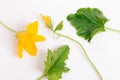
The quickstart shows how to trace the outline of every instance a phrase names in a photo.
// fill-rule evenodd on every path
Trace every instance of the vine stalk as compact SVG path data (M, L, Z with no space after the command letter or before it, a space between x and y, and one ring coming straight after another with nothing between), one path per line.
M94 70L99 78L99 80L103 80L103 79L100 73L96 67L91 60L88 55L82 44L76 40L66 35L61 34L54 31L53 32L53 33L59 36L63 37L72 41L79 45L82 50L84 54L84 55L88 61L91 66Z
M0 20L0 24L8 30L12 32L16 33L16 31L12 29L5 24L1 21Z

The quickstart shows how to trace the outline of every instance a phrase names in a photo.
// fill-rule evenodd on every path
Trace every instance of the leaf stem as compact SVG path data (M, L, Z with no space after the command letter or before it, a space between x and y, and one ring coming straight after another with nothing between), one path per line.
M46 76L46 74L44 74L40 76L37 80L41 80L42 78Z
M120 30L113 29L108 27L105 27L105 29L111 31L120 33Z
M16 31L12 29L5 24L1 21L0 20L0 24L8 30L12 32L16 33Z
M100 73L95 66L89 57L86 51L81 43L74 39L66 35L61 34L53 31L53 33L57 35L68 39L74 42L80 46L84 54L84 55L87 59L89 63L92 67L96 73L99 78L99 80L103 80L103 79Z

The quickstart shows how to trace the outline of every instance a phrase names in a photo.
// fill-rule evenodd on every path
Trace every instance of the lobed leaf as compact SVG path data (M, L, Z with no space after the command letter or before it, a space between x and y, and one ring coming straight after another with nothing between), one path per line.
M90 41L93 37L93 36L99 32L104 32L105 31L104 26L105 24L108 20L99 9L95 8L79 8L81 9L77 10L77 12L73 14L69 14L67 17L67 19L71 24L77 31L77 35L83 37L86 41L87 39L89 43Z
M68 72L69 70L70 69L66 67L66 63L64 62L68 59L69 51L69 47L66 45L63 46L59 48L55 51L53 52L50 50L48 50L47 61L46 59L45 64L44 75L46 75L48 79L49 80L57 80L61 78L62 78L62 73L64 72Z

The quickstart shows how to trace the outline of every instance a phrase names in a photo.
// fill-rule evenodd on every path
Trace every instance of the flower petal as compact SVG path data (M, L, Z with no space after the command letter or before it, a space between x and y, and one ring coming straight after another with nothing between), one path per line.
M29 39L25 39L23 43L23 48L32 56L36 56L37 49L34 42L33 41Z
M45 16L42 14L40 14L42 18L48 27L51 27L52 25L51 21L51 17L49 16Z
M18 57L21 58L22 58L22 53L23 49L21 44L22 43L18 42Z
M32 37L33 41L36 42L45 41L46 38L44 36L40 35L36 35Z
M33 22L27 25L27 27L26 32L33 35L37 34L38 30L38 21L34 21L36 22Z

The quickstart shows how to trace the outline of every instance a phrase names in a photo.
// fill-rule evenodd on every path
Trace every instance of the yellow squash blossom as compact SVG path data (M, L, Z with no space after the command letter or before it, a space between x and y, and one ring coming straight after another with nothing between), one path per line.
M40 14L42 18L46 24L50 29L52 29L52 25L51 18L50 16L45 16L42 14Z
M19 58L22 58L22 52L24 48L31 56L36 56L37 49L35 45L35 41L36 42L44 41L45 39L45 37L41 35L36 34L38 33L38 22L36 21L27 25L26 31L17 32L17 36L16 34L18 41L18 54Z

